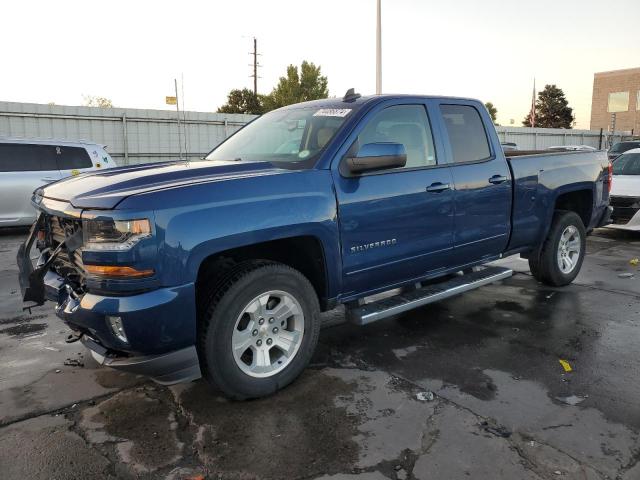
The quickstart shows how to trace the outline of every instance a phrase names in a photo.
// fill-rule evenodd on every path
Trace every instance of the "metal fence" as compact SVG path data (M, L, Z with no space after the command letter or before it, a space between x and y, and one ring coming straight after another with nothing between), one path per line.
M527 127L511 127L497 126L496 129L501 142L515 142L520 150L541 150L553 146L576 145L585 145L595 147L608 148L609 144L626 139L631 138L630 134L626 132L615 132L615 134L610 134L607 132L594 131L590 130L533 128Z
M252 115L199 112L184 112L179 133L176 112L168 110L154 110L47 105L26 103L0 102L0 136L27 138L52 138L70 140L85 140L106 145L107 149L119 164L136 164L178 158L180 152L191 160L200 158L229 135L254 118ZM520 150L537 149L562 145L586 145L598 147L600 143L600 131L529 128L523 127L496 127L501 142L515 142ZM617 134L611 137L614 142L628 137L622 134ZM607 145L606 131L601 142L604 149Z
M176 111L46 105L24 103L0 102L0 136L26 138L51 138L69 140L85 140L106 145L109 152L119 164L136 164L177 158L181 149L184 158L195 159L200 158L231 134L252 119L253 115L194 112L181 112L179 135Z

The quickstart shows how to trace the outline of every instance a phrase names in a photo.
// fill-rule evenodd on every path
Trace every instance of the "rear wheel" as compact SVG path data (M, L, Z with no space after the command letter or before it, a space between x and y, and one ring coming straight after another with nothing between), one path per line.
M549 233L538 255L532 255L529 259L529 264L532 275L540 282L553 286L562 286L571 283L579 273L583 262L586 248L586 232L581 219L575 212L559 211L555 213Z
M301 373L308 363L316 346L320 328L318 299L310 282L299 272L285 265L268 262L251 261L235 268L216 288L206 308L200 333L200 355L205 378L218 387L228 396L238 399L254 398L268 395L287 385Z

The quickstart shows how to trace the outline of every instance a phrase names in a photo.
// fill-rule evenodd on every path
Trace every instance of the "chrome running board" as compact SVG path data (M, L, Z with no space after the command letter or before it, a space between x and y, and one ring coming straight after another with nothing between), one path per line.
M438 283L432 284L410 291L389 297L348 310L348 317L350 321L358 325L364 325L420 307L447 298L511 277L514 273L511 269L493 266L483 268L473 272L453 277Z

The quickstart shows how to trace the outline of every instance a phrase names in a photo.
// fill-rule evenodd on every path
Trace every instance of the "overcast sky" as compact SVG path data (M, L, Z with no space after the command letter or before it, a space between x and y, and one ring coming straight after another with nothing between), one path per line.
M172 108L164 105L165 96L173 93L173 79L184 74L185 104L188 110L213 111L224 102L229 89L250 87L252 36L257 37L261 65L258 92L269 93L289 64L308 60L320 65L329 82L330 95L341 96L350 87L363 94L375 93L375 0L296 0L122 1L10 0L2 4L0 83L0 100L79 105L84 94L109 97L117 107ZM513 118L518 127L529 108L534 74L539 88L553 82L563 89L576 114L578 128L589 128L593 72L640 66L640 0L383 0L383 92L469 96L493 102L499 110L499 122L507 126Z

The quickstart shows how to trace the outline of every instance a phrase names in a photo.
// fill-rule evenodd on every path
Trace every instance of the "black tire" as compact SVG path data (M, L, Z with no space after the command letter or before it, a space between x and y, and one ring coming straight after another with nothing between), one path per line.
M318 299L313 287L306 277L296 270L283 264L260 260L240 263L234 267L219 281L212 285L210 298L205 307L198 335L200 362L204 378L231 398L239 400L267 396L286 386L298 377L309 363L317 344L320 329L319 306ZM266 378L256 378L244 372L235 360L232 347L232 338L236 325L236 321L248 304L262 293L277 290L285 292L296 300L302 309L303 315L304 332L297 351L284 369Z
M583 262L586 249L586 231L581 219L575 212L567 211L557 211L554 215L549 233L542 246L539 252L531 254L529 258L529 265L532 275L539 281L547 285L554 286L563 286L572 282L579 273ZM580 243L580 251L573 268L568 272L562 272L558 258L558 251L560 247L561 236L566 229L571 226L575 227Z

